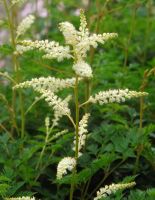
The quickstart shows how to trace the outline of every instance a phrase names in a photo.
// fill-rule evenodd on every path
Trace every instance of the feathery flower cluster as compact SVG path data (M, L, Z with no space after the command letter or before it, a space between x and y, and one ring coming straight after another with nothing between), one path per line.
M105 198L111 194L114 193L119 190L123 190L134 186L137 184L134 182L130 182L132 183L118 184L112 184L108 186L107 184L104 188L100 188L100 189L97 193L97 197L94 198L94 200L98 200L102 198Z
M118 90L114 89L116 90L103 91L103 92L101 91L93 97L94 96L90 96L89 100L88 101L88 102L95 103L99 103L101 105L109 103L113 103L116 102L118 103L123 102L127 99L136 98L136 97L145 96L149 94L145 92L142 92L130 91L127 89L123 90L119 89Z
M48 76L46 79L45 77L35 78L31 79L33 80L27 81L24 82L14 86L14 89L23 88L27 88L32 87L34 90L38 92L43 89L44 90L48 90L52 92L57 92L61 90L62 89L72 87L75 85L75 78L72 78L62 79Z
M70 110L68 107L68 102L70 101L71 97L70 95L63 100L56 95L54 93L64 88L73 87L75 83L75 78L66 79L62 79L51 77L43 78L45 77L41 77L39 78L35 78L30 81L26 81L15 86L14 85L14 89L32 87L34 90L35 91L41 94L41 98L45 99L45 100L48 104L48 105L52 107L54 111L54 114L53 125L57 127L59 119L64 115L70 115Z
M87 131L88 133L87 129L88 123L88 119L90 115L89 113L86 113L83 117L79 123L79 127L78 136L79 134L78 143L78 156L80 157L82 155L81 150L85 144L86 137ZM75 148L76 143L76 139L74 136L74 140L73 145L74 143L73 150L75 151L76 146Z
M64 157L59 163L57 167L57 179L60 179L64 176L62 175L66 175L67 174L67 170L70 171L72 171L76 165L76 161L75 158L69 157Z
M35 200L35 197L34 197L22 196L24 197L19 197L9 198L5 198L5 200Z
M53 41L49 42L48 40L44 40L38 41L39 40L33 41L29 40L25 40L18 43L15 54L22 54L30 50L38 49L40 51L45 53L45 55L43 55L43 58L50 59L58 59L56 60L61 61L65 58L69 59L69 58L73 57L70 54L70 50L68 46L62 47L64 46L60 46L58 42Z
M73 69L78 76L83 77L90 78L94 75L92 75L92 70L90 66L90 65L85 62L81 60L81 61L78 62L73 65Z
M81 10L80 21L80 25L79 30L76 30L74 26L74 25L69 22L63 22L59 24L59 28L65 38L66 44L69 44L73 46L74 52L76 54L77 60L81 60L87 56L87 51L90 50L90 46L92 46L95 48L97 47L97 43L101 43L104 44L104 42L112 38L117 37L117 35L116 33L112 33L94 34L90 34L87 27L87 24L85 16L83 10Z
M40 92L42 95L42 96L48 104L50 106L53 108L54 112L53 126L57 126L58 124L59 119L64 115L70 115L70 109L68 108L68 104L71 99L71 95L69 95L63 100L53 93L51 91L47 90L40 90Z
M88 29L87 26L86 18L84 14L83 10L81 10L80 19L80 25L79 30L76 30L74 26L74 25L69 22L63 22L59 24L59 28L65 38L66 44L72 45L73 49L73 53L76 58L77 62L74 66L73 64L73 69L77 75L91 78L92 76L92 70L90 66L84 61L84 57L85 59L87 55L87 51L89 51L91 46L95 48L97 48L99 42L100 43L104 44L104 42L108 40L117 36L117 34L116 33L112 33L94 34L90 34Z
M53 140L54 140L67 133L68 131L69 130L64 130L62 131L61 131L55 134L55 135L51 137L50 141Z
M63 23L59 23L59 29L63 34L67 45L68 44L73 46L77 44L77 32L74 26L74 25L69 22L61 22Z
M17 33L17 38L25 33L31 26L34 22L35 18L33 15L30 15L28 16L24 19L22 21L17 28L16 35Z
M38 49L40 51L44 52L43 58L50 59L58 59L56 60L61 61L65 58L69 59L70 58L76 58L76 62L73 66L73 69L78 76L83 77L91 78L92 76L92 70L90 66L84 61L87 55L87 51L89 51L91 46L95 48L97 48L98 43L100 43L104 44L104 42L108 40L117 36L117 34L115 33L92 34L90 34L88 29L87 26L86 18L84 14L83 10L81 10L80 21L80 25L79 30L76 30L76 29L72 23L68 22L63 22L59 24L59 28L63 35L64 35L65 39L67 45L71 45L73 48L73 50L70 50L69 46L60 46L58 42L53 41L49 42L48 40L37 41L25 40L18 43L15 54L21 54L30 50ZM17 32L17 37L25 32L25 31L30 25L32 20L26 20L28 17L19 25Z

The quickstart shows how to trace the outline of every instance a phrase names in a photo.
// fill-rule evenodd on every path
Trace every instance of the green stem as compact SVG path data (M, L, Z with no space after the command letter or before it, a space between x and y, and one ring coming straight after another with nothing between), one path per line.
M75 100L76 114L76 122L75 120L76 124L76 127L75 132L76 130L75 134L76 132L76 145L75 154L75 158L77 161L78 157L78 143L79 137L78 133L79 125L79 108L78 93L78 76L76 76L75 91Z
M47 142L45 140L45 143L40 154L39 159L36 166L36 171L38 169L42 160L42 158L44 154L46 148ZM47 139L47 138L46 137L46 139Z
M11 39L11 44L12 42L13 49L16 49L16 42L14 30L15 22L16 11L12 9L10 13L10 11L7 2L7 0L3 0L4 4L4 7L7 15L9 27ZM21 91L19 89L19 96L21 117L21 135L22 139L24 137L25 121L24 110L23 99ZM14 54L13 53L12 58L14 66L14 71L16 75L15 80L18 84L20 82L19 63L16 55ZM15 106L16 100L16 92L17 91L13 90L12 101L12 106L14 113L16 109L15 110L16 104ZM13 126L11 131L13 134L13 128L14 130Z
M132 37L135 27L136 18L137 6L139 0L137 2L136 1L134 5L133 12L131 22L130 30L127 41L125 47L124 51L125 50L124 62L123 66L126 67L127 65L129 52L129 48Z
M87 101L79 105L79 107L82 107L87 104L90 103L89 98Z
M140 97L140 119L139 128L142 129L143 123L143 119L144 105L144 97Z
M76 76L75 89L74 88L75 99L75 103L76 117L75 132L76 142L75 146L76 144L75 149L75 158L77 164L78 156L78 147L79 137L78 133L79 125L79 108L78 93L78 76ZM75 185L75 181L76 169L76 165L74 169L73 170L73 174L72 172L73 177L70 190L70 200L74 199L73 198L73 196Z
M139 166L139 162L141 154L143 150L143 144L139 144L137 148L137 152L135 164L133 172L133 174L136 174L138 170ZM139 123L139 131L141 131L143 127L143 123L144 107L144 97L140 97L140 111L139 116L140 114ZM141 87L140 88L140 92L144 92L146 85L147 81L147 77L148 73L147 71L143 73L145 74L144 75Z
M84 86L86 87L85 90L85 101L89 101L88 100L90 96L90 80L85 80L86 85ZM89 112L88 111L88 104L85 104L85 113Z
M143 45L144 53L142 59L142 64L144 65L146 60L147 54L148 42L150 38L150 34L152 26L151 23L151 8L152 10L151 0L148 0L148 6L147 13L148 13L146 17L146 26L145 31L146 29L145 34Z
M28 108L24 114L25 115L29 114L28 113L36 103L42 99L42 97L36 99L35 100Z
M36 171L38 169L42 161L43 156L47 145L49 142L49 138L50 134L52 131L54 126L52 125L50 129L47 127L46 132L45 142L41 152L36 166Z
M5 131L12 140L14 140L13 136L11 135L9 131L5 128L6 127L2 125L4 124L0 124L0 128Z

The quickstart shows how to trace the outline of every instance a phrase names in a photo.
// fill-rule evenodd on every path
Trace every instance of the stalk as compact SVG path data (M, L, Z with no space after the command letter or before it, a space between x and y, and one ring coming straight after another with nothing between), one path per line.
M54 127L54 125L53 125L49 128L50 127L46 127L46 135L44 145L41 151L37 164L35 169L37 170L42 162L42 159L45 152L46 147L49 142L49 137Z
M100 23L103 18L106 14L107 10L106 12L106 8L108 1L109 0L106 0L104 4L103 3L103 8L101 11L102 5L101 7L100 1L97 0L96 3L96 7L98 11L97 14L95 33L97 34L99 33ZM85 102L79 106L82 107L84 104L85 106L85 112L86 114L89 110L89 99L91 92L92 87L91 82L89 79L85 80ZM90 65L92 66L94 60L95 50L94 48L91 48L90 53ZM82 198L84 199L90 184L91 180L90 178L88 182L87 182L85 190Z
M132 37L135 27L136 18L136 14L138 6L137 7L139 0L137 0L134 5L133 10L133 14L132 15L131 22L130 31L128 37L125 47L124 51L125 50L124 54L125 53L124 59L124 63L123 66L126 67L127 65L129 53L129 48Z
M46 135L45 142L39 157L39 160L38 161L35 169L37 170L39 167L42 161L43 156L47 145L48 143L49 135L49 131Z
M90 95L90 80L85 80L85 86L86 84L85 88L86 86L85 91L85 101L87 101L89 99ZM85 113L89 112L88 111L88 104L85 104Z
M7 0L3 0L4 6L8 20L9 28L11 39L11 43L13 47L13 49L16 49L16 41L14 31L15 22L14 24L16 13L15 11L14 13L12 9L10 13L10 11L7 2ZM25 121L24 112L23 99L20 89L19 91L19 96L21 117L21 135L22 139L24 137ZM12 57L14 68L15 76L15 80L18 84L20 81L20 75L19 70L20 68L18 60L16 55L14 54L13 53ZM12 101L12 106L14 113L15 111L15 110L16 104L15 106L16 100L16 92L17 91L13 90ZM12 133L13 135L14 128L13 126L11 131Z
M141 131L143 127L143 123L144 107L144 97L140 97L140 106L139 117L140 115L139 122L139 131ZM133 174L136 174L138 170L140 157L144 147L143 148L143 144L139 144L137 148L137 152L135 164ZM145 70L141 86L140 87L140 92L144 92L147 85L149 73L150 72L152 71L150 70L151 71Z
M75 102L76 117L75 126L75 130L76 140L75 155L75 159L77 163L78 157L78 147L79 137L78 133L79 125L79 108L78 93L79 93L78 90L78 76L76 76L75 89L74 87ZM74 199L73 198L73 195L75 186L74 179L75 181L76 169L76 165L74 169L73 170L73 174L72 172L73 178L73 182L71 183L70 194L70 200Z

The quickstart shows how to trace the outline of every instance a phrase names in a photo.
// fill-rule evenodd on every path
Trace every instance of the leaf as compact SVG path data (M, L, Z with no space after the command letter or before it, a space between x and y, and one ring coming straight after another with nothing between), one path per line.
M1 184L0 185L0 196L4 196L7 192L10 186L11 185L5 184L7 183L3 183Z
M87 149L89 150L90 154L96 155L98 151L99 151L98 146L97 144L91 144L93 145L89 145Z
M148 200L150 199L146 199L146 192L138 190L134 190L136 191L130 191L130 196L129 194L128 200Z
M150 198L151 197L153 199L155 199L155 188L151 188L146 191Z
M11 186L8 190L7 194L9 194L9 196L12 196L26 183L23 181L19 182L17 182Z
M10 178L7 177L3 175L0 175L0 182L10 182L11 181Z

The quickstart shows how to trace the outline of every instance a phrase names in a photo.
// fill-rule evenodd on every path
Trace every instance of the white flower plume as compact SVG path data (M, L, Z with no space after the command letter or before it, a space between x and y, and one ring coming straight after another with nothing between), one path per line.
M89 33L89 31L87 27L87 24L85 16L83 10L81 10L80 19L80 25L79 30L76 30L74 26L69 22L63 22L59 24L59 28L63 35L64 35L66 42L66 44L69 44L73 46L73 50L75 55L76 55L77 60L83 60L87 55L87 51L89 51L91 46L93 46L95 49L98 45L98 43L100 43L104 44L104 42L108 40L117 36L117 34L115 33L109 33L97 34L93 34Z
M14 89L23 88L30 88L30 87L34 89L34 90L38 92L43 89L43 90L47 90L53 92L57 92L65 88L74 87L75 83L75 78L72 78L62 79L49 76L47 77L33 78L32 80L23 82L18 84L14 86Z
M59 30L63 33L66 43L67 44L72 45L76 45L77 43L77 32L74 26L69 22L61 22L63 23L59 23Z
M63 176L67 174L67 171L72 171L76 165L76 161L75 158L69 157L65 157L58 163L57 170L57 179L61 179Z
M86 113L83 117L79 123L79 127L78 136L79 136L78 141L78 155L81 156L82 154L82 152L81 151L85 144L86 136L86 135L88 131L87 132L88 121L90 114L88 113ZM75 151L76 146L75 148L76 142L76 137L74 137L74 140L73 145L74 143L73 150Z
M49 141L55 140L61 136L62 136L68 132L67 128L66 130L63 130L57 133L49 139L51 140Z
M34 90L35 91L41 94L41 98L45 99L49 106L53 108L54 112L53 126L57 126L59 121L61 117L65 115L69 116L70 114L70 110L68 106L68 104L71 99L71 95L68 96L63 100L56 95L55 92L57 92L62 89L65 88L74 86L75 80L74 78L68 79L61 79L52 77L48 77L46 78L43 77L39 78L35 78L30 81L27 81L14 86L14 89L32 87Z
M69 95L63 100L53 93L51 91L47 90L40 90L40 92L42 95L42 96L48 104L49 106L53 108L54 112L53 126L57 126L58 125L58 121L59 121L61 117L65 115L70 116L70 110L68 106L68 104L71 99L71 95Z
M33 15L30 15L28 16L24 19L22 21L17 28L16 35L17 33L17 38L25 33L31 26L34 22L35 18Z
M42 52L44 52L43 58L50 59L58 59L56 60L61 61L65 58L69 59L70 58L72 57L70 53L70 50L68 46L64 46L66 47L59 45L59 43L58 42L45 40L37 41L39 40L33 41L29 40L26 40L19 42L16 49L16 54L23 54L25 52L32 50L37 49Z
M110 195L110 194L114 193L119 190L123 190L134 186L137 184L135 182L131 182L131 183L114 184L108 185L110 186L106 185L104 188L100 188L100 189L101 190L97 191L97 196L93 199L96 200L103 199Z
M114 102L118 103L123 102L127 99L136 98L136 97L145 96L149 94L145 92L141 92L131 91L127 89L123 90L119 89L118 90L114 89L116 90L101 91L97 94L93 95L95 96L90 96L89 100L88 101L88 102L95 103L99 103L101 105L109 103L114 103Z

